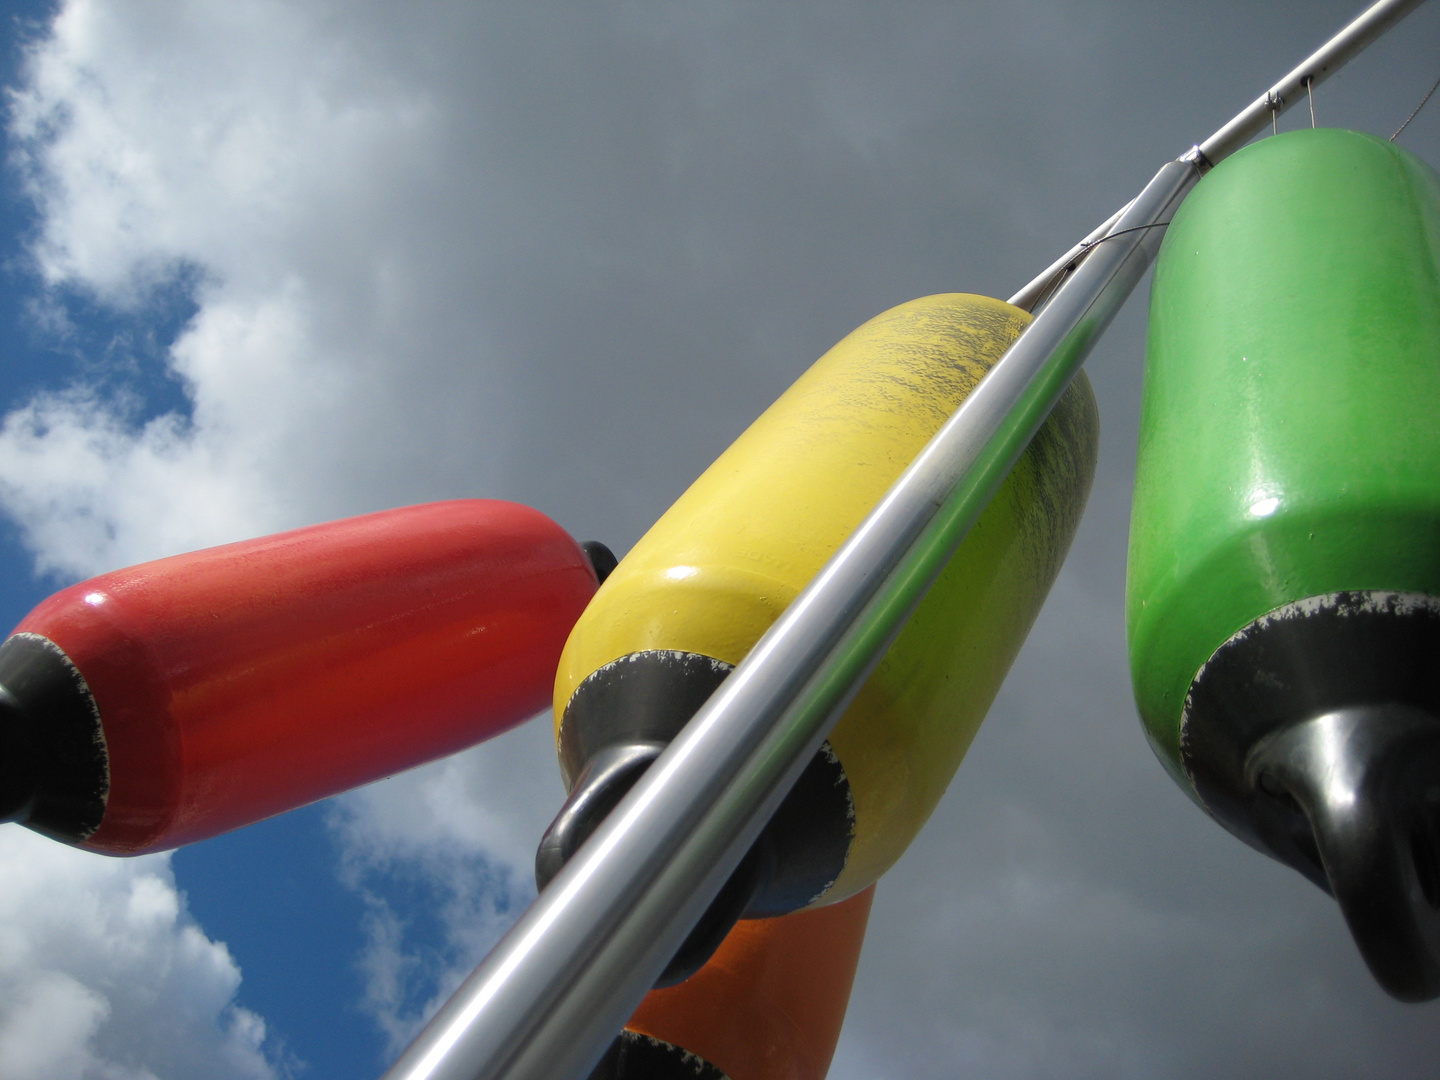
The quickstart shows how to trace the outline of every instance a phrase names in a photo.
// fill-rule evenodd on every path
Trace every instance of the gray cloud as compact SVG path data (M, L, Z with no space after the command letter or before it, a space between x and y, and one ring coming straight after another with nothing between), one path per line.
M246 22L199 3L174 25L151 9L74 5L96 19L95 52L57 61L57 72L89 64L92 82L53 83L50 101L94 109L85 140L34 145L34 164L49 181L47 273L117 304L144 303L135 282L181 265L200 268L199 313L174 353L196 402L191 426L163 445L69 412L71 440L0 439L7 504L50 564L85 571L182 547L383 506L461 495L505 496L541 507L575 532L627 548L705 465L809 363L853 327L894 303L941 290L1008 294L1138 189L1159 164L1220 124L1353 14L1349 2L1089 5L1038 1L983 4L625 4L577 6L341 3L252 7ZM1149 756L1130 699L1120 604L1145 317L1137 295L1090 362L1103 423L1100 475L1069 564L951 792L914 848L882 884L835 1076L1432 1075L1436 1008L1393 1004L1368 981L1331 901L1205 821ZM449 767L356 798L346 829L356 859L411 856L419 871L445 876L417 837L463 808L542 807L454 840L516 868L559 792L542 754L485 747ZM1321 123L1392 131L1435 77L1439 10L1424 10L1316 95ZM25 463L45 458L76 494L59 510L26 486ZM1431 163L1440 162L1440 115L1433 104L1405 137ZM78 545L65 538L72 511L97 508L111 530ZM149 169L83 189L73 184L137 150ZM431 818L396 825L399 806L431 806ZM515 763L498 788L493 760ZM203 118L206 140L182 140Z

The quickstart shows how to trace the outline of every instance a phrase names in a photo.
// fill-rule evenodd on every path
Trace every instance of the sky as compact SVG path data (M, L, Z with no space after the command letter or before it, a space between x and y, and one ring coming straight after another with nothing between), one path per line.
M14 0L4 5L5 156L0 193L0 609L11 625L54 588L140 560L392 506L459 497L513 498L623 553L747 423L837 339L890 305L944 290L1008 296L1141 187L1157 167L1218 127L1353 15L1354 1L998 0L983 2L381 4L375 0ZM834 1079L1440 1076L1440 1005L1398 1005L1370 981L1331 900L1220 830L1171 783L1141 736L1124 656L1123 581L1148 286L1142 285L1088 362L1102 420L1099 473L1069 561L968 758L928 827L879 888ZM564 795L543 718L463 755L175 853L122 861L69 850L12 825L0 827L0 1060L4 1080L375 1077L532 896L532 849ZM1315 94L1319 123L1390 135L1440 73L1440 4L1429 4ZM1440 166L1440 103L1431 102L1399 142Z

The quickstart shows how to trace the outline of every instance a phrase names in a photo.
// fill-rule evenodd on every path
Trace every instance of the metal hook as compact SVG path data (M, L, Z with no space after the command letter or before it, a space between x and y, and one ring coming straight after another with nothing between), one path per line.
M1266 104L1271 112L1272 118L1272 134L1278 135L1278 114L1283 104L1283 99L1277 94L1272 91L1267 91L1266 98Z
M1309 106L1312 129L1316 128L1316 116L1313 95L1313 76L1307 76L1305 82Z

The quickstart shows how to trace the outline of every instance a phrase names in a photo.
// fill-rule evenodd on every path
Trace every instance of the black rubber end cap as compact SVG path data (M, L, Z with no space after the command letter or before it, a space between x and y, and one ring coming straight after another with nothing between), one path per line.
M603 584L618 564L618 560L611 550L604 544L598 541L591 540L582 542L580 546L586 555L597 577L599 583Z
M1411 1003L1440 997L1440 719L1406 705L1391 705L1344 708L1298 723L1262 741L1250 756L1246 770L1256 787L1276 798L1293 800L1308 820L1330 889L1339 904L1360 951L1377 982L1395 998Z
M1403 1001L1420 1001L1440 996L1440 596L1381 590L1341 591L1302 598L1266 613L1237 631L1212 654L1192 681L1182 714L1181 753L1185 771L1207 811L1242 840L1291 867L1335 897L1369 969L1387 992Z
M627 1029L614 1041L587 1080L729 1080L725 1073L705 1060L670 1043L634 1032Z
M612 745L596 753L581 773L569 798L542 838L536 856L536 887L543 891L663 751L665 745L654 741ZM722 888L655 982L656 989L674 985L696 973L714 954L773 870L773 854L768 840L763 834Z
M39 786L38 766L29 724L20 704L8 690L0 685L0 823L26 820L32 808Z
M109 783L108 758L97 708L79 671L57 644L31 632L12 635L0 647L0 820L19 820L32 829L71 844L92 835L104 819Z

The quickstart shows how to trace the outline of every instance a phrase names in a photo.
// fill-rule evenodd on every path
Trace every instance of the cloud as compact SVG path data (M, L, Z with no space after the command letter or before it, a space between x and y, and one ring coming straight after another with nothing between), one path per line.
M10 100L11 156L40 215L28 258L54 312L74 300L143 316L166 292L188 291L195 310L164 358L186 399L175 410L139 423L134 395L109 393L83 369L71 387L46 393L11 414L0 434L0 494L43 569L73 575L416 498L413 490L386 498L387 474L413 472L425 413L452 414L486 374L477 366L450 379L415 377L428 365L456 366L434 339L411 339L414 291L426 291L405 228L388 209L423 183L434 138L433 110L422 93L386 79L360 45L326 31L322 11L280 4L192 3L174 9L117 7L94 0L63 4L48 36L29 49L25 83ZM434 428L442 442L456 433L444 422Z
M0 965L0 1075L10 1080L220 1080L274 1080L277 1068L266 1059L264 1020L233 1003L241 974L225 945L209 940L186 914L183 896L177 892L167 855L117 861L70 849L14 826L0 832Z
M178 550L393 505L467 495L517 498L623 551L751 418L836 339L889 304L952 288L1005 295L1137 189L1159 163L1225 118L1351 13L1349 0L1287 5L1073 4L759 6L721 3L576 6L185 1L164 5L68 0L30 58L10 111L12 161L39 213L28 262L46 327L67 335L93 307L154 328L183 292L188 315L160 352L180 398L162 401L95 350L0 423L0 498L44 571L77 576ZM1144 314L1137 297L1090 362L1106 428L1094 498L1066 574L953 790L910 854L882 886L836 1076L1198 1075L1238 1071L1421 1074L1436 1012L1386 1002L1362 972L1329 901L1204 821L1148 756L1130 701L1119 613ZM529 894L529 854L561 795L543 722L474 751L347 797L333 812L349 882L367 902L366 1009L397 1045L479 955ZM1433 68L1435 19L1425 12L1321 93L1322 122L1392 130L1417 97L1393 76ZM71 959L14 968L27 981L14 1009L48 1009L72 1030L73 1068L85 1069L122 1009L101 972ZM95 881L76 907L129 904L129 877Z
M184 290L195 308L164 360L184 391L175 413L146 419L90 377L20 408L0 435L0 495L44 569L75 575L204 544L399 503L471 493L510 496L573 518L623 547L802 363L884 303L908 298L912 244L928 230L903 211L917 189L953 166L977 188L965 197L1004 192L1004 221L1021 219L1011 161L928 149L918 171L905 163L933 121L932 97L954 93L946 50L958 44L970 59L960 79L973 82L992 62L972 39L930 35L924 22L877 27L874 43L837 69L802 61L813 26L791 15L769 16L764 34L737 8L588 11L574 16L441 6L401 14L382 5L188 2L170 9L70 0L29 54L24 83L11 99L12 161L40 215L29 261L54 314L74 298L143 315L158 295ZM879 296L846 268L848 252L873 249L892 280ZM923 55L924 95L887 73L900 55ZM966 235L986 243L1000 222L968 217ZM993 44L1012 59L1036 43L999 35ZM981 99L961 93L968 115L991 122ZM890 186L900 202L880 209L863 205ZM1044 70L1032 93L1059 86L1064 73ZM822 19L831 34L857 16L857 9ZM697 394L698 371L728 371Z

